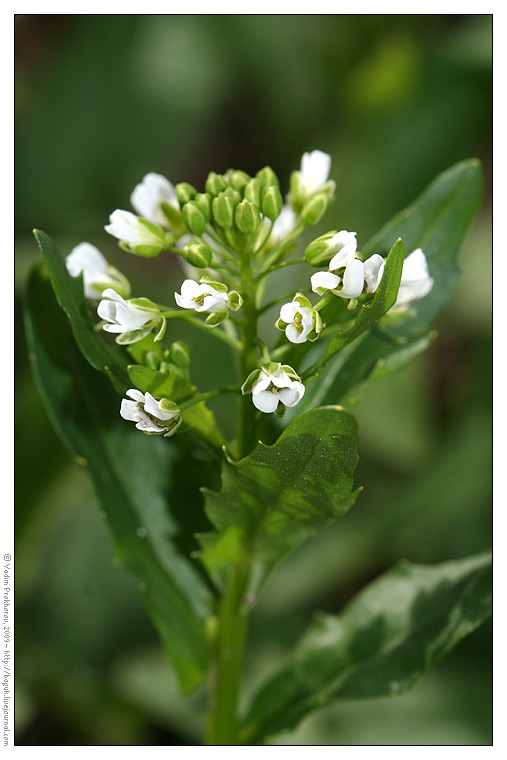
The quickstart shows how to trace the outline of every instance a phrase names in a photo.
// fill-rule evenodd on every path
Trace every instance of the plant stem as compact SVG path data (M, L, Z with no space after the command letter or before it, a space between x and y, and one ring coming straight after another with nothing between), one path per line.
M220 603L218 621L218 628L215 643L215 662L212 674L209 720L206 741L206 745L237 745L237 705L245 644L247 624L247 613L243 605L243 596L247 575L245 566L237 564L232 567L227 589Z
M217 627L213 638L209 717L206 741L207 745L237 745L237 706L244 654L248 615L245 605L245 591L250 573L250 564L245 556L231 566L226 590L219 603ZM242 251L240 276L243 301L241 322L240 383L259 365L258 353L256 288L250 264L251 260L248 251ZM256 411L250 395L241 396L238 416L237 457L242 458L252 451L256 441L255 418Z
M240 272L241 286L241 291L243 299L241 331L241 340L242 346L240 354L240 383L243 383L250 373L258 367L258 351L257 330L258 312L256 306L256 285L253 278L248 256L244 256ZM238 432L237 437L238 459L246 456L252 449L255 444L255 408L249 394L240 397L240 405L238 419Z

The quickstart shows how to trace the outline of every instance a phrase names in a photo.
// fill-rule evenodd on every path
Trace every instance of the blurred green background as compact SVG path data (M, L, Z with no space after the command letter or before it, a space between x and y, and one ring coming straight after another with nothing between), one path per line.
M84 239L94 244L136 284L136 294L169 300L183 276L173 256L143 261L121 252L102 228L114 208L129 208L129 192L148 170L202 187L207 173L233 167L252 172L270 163L285 185L303 151L318 148L332 154L337 200L312 237L331 228L357 230L360 245L397 211L412 201L435 175L458 160L477 155L484 163L487 194L460 256L463 276L452 302L438 323L439 337L428 352L397 376L379 381L358 404L361 458L356 482L365 488L354 509L335 526L321 533L280 567L254 614L246 680L247 693L282 659L285 648L298 638L316 607L335 612L366 583L403 556L415 562L436 562L482 551L491 544L491 65L491 15L237 15L17 15L16 20L16 438L17 744L33 745L134 744L193 744L199 741L205 701L204 689L185 701L140 602L136 584L111 562L111 544L86 475L71 462L52 430L29 370L21 314L22 291L28 270L38 256L31 228L45 229L65 254ZM305 721L293 735L279 737L280 744L428 744L483 745L491 743L490 624L485 624L404 697L329 707ZM193 379L203 390L221 383L221 362L193 362ZM171 338L182 337L202 352L210 350L200 333L172 328ZM216 402L215 410L227 428L227 407Z

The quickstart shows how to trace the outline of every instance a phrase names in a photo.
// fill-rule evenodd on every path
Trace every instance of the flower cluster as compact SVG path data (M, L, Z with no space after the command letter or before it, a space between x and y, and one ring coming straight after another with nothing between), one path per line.
M230 317L238 325L243 344L238 339L235 325L221 327L213 334L249 357L241 394L251 394L254 407L261 412L282 414L286 407L296 407L306 390L294 367L272 360L284 356L284 346L277 346L270 355L264 343L250 333L246 326L269 306L258 310L266 276L275 269L298 261L282 261L291 253L294 241L307 226L318 223L333 197L335 182L329 179L331 157L319 150L303 154L299 170L292 172L289 192L284 200L275 172L266 166L253 176L231 168L223 174L209 173L202 193L185 181L175 186L162 175L149 172L134 189L130 197L133 212L116 208L104 229L118 240L121 249L147 258L168 251L184 259L188 274L174 298L177 309L159 305L146 298L130 298L130 286L126 278L106 261L101 252L88 242L76 246L67 257L66 266L71 277L82 275L85 298L95 302L104 332L115 334L117 343L130 346L152 335L152 347L163 339L168 317L180 318L207 329L217 328L233 313L244 307L241 317ZM342 229L321 234L306 247L304 261L318 269L310 278L310 288L282 304L275 326L293 344L317 341L324 327L320 311L332 296L347 300L349 310L367 303L378 289L384 275L385 259L377 253L364 260L358 250L356 233ZM199 400L187 377L182 387L181 367L165 362L175 381L164 388L175 388L174 400L158 398L136 389L130 389L121 405L121 416L146 433L172 435L182 422L181 397L185 408ZM405 260L398 295L393 310L408 312L411 303L426 296L433 286L424 252L418 247ZM262 352L262 365L256 367L251 358L256 341ZM152 370L154 352L150 349L146 354L146 368ZM314 293L322 299L313 305L305 293ZM197 270L207 270L200 279Z

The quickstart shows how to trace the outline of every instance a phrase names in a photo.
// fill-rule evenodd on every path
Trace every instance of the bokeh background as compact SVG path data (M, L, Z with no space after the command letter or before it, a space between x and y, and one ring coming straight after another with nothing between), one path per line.
M139 744L195 744L202 724L204 691L184 701L153 629L142 608L135 583L111 562L111 544L85 473L71 462L51 428L28 367L21 312L22 292L28 270L38 256L30 229L43 228L66 254L83 239L93 243L136 284L136 293L166 299L181 282L181 269L172 256L141 261L120 251L102 228L114 208L128 208L129 193L147 171L158 171L175 182L186 180L201 188L208 172L239 168L252 172L269 163L285 184L303 151L318 148L332 154L337 199L316 233L332 228L355 230L363 242L397 211L412 201L435 175L458 160L477 155L485 164L485 199L461 253L462 282L437 326L440 334L430 351L396 376L379 381L357 405L361 458L356 480L365 489L353 510L335 526L321 533L279 568L254 614L247 672L247 691L278 663L286 648L299 637L315 607L335 612L366 583L404 556L415 562L436 562L482 551L491 544L491 53L491 15L17 15L16 20L16 441L17 743L28 745ZM485 625L456 649L405 697L328 707L305 721L295 733L279 738L281 744L429 744L482 745L491 743L490 624ZM192 379L205 389L220 383L220 362L195 362ZM203 354L210 348L199 332L177 332ZM227 428L227 411L217 403L216 410Z

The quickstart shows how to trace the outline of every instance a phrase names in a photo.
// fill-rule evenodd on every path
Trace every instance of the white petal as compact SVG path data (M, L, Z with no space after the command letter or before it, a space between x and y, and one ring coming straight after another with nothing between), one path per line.
M106 288L102 293L102 298L107 298L111 300L123 304L127 304L126 300L115 291L111 288Z
M113 301L109 300L103 300L98 303L97 309L97 313L100 318L109 322L115 322L116 318L116 311L117 305Z
M283 305L280 310L280 318L283 322L290 323L292 322L296 314L301 308L298 302L290 302Z
M145 397L143 393L136 389L129 389L126 393L126 395L133 399L137 402L144 403L145 399Z
M274 222L270 237L270 241L274 246L278 243L292 231L295 226L297 217L295 213L291 207L287 205L284 205L279 215ZM263 218L263 222L267 222L269 227L269 220Z
M261 372L258 379L252 388L252 395L255 395L265 390L270 386L271 382L272 376L265 373Z
M146 415L145 417L141 418L137 424L136 423L136 428L144 432L159 433L164 432L164 428L162 428L157 425Z
M198 283L191 279L185 279L181 286L181 295L186 299L191 299L198 298L202 295L204 291L202 286Z
M291 342L297 344L306 342L307 339L304 330L296 328L293 324L288 324L285 330L286 338Z
M99 250L94 246L87 242L83 242L73 248L66 258L66 266L68 271L71 276L76 277L82 272L86 276L97 279L105 275L108 262Z
M302 383L298 381L293 381L290 388L280 390L279 394L281 402L287 407L292 407L298 404L302 398L305 392L305 387Z
M357 248L356 232L350 232L346 230L340 230L329 240L328 245L330 250L337 252L345 246L349 244L354 244Z
M267 413L271 413L275 411L279 402L278 394L272 392L267 390L265 390L251 396L255 407L262 412Z
M285 388L290 387L293 381L289 377L284 370L281 369L271 376L271 381L275 387L279 388Z
M103 325L103 330L110 333L118 333L118 334L122 333L127 332L127 329L123 326L119 324L116 323L112 324L106 323L108 324Z
M322 296L327 290L333 290L337 288L340 282L340 277L330 272L320 271L322 272L316 272L311 278L312 291Z
M160 225L166 225L167 221L163 213L160 208L160 202L164 201L175 208L179 209L179 205L173 185L162 175L154 173L148 173L143 179L141 183L136 186L130 197L131 204L136 211L140 216Z
M334 255L329 264L329 270L334 271L347 265L350 261L354 259L357 248L357 242L354 240L343 246L335 255Z
M364 262L363 268L364 270L364 276L367 286L367 290L371 293L375 293L382 278L385 265L385 261L383 257L378 254L374 254Z
M120 304L116 308L116 321L123 326L129 331L138 329L149 322L153 319L153 313L148 313L128 304L124 305Z
M315 150L310 153L303 154L301 162L301 177L304 190L307 195L312 194L324 186L328 178L331 165L331 156L319 150Z
M343 276L343 288L340 294L341 297L348 298L357 298L362 293L364 285L364 274L363 263L358 259L354 259L348 263Z
M126 399L122 399L120 409L120 414L123 419L131 421L137 421L140 419L139 414L141 411L135 401L130 401Z
M196 309L198 304L194 301L183 297L179 294L175 292L174 297L176 302L179 307L187 309Z

